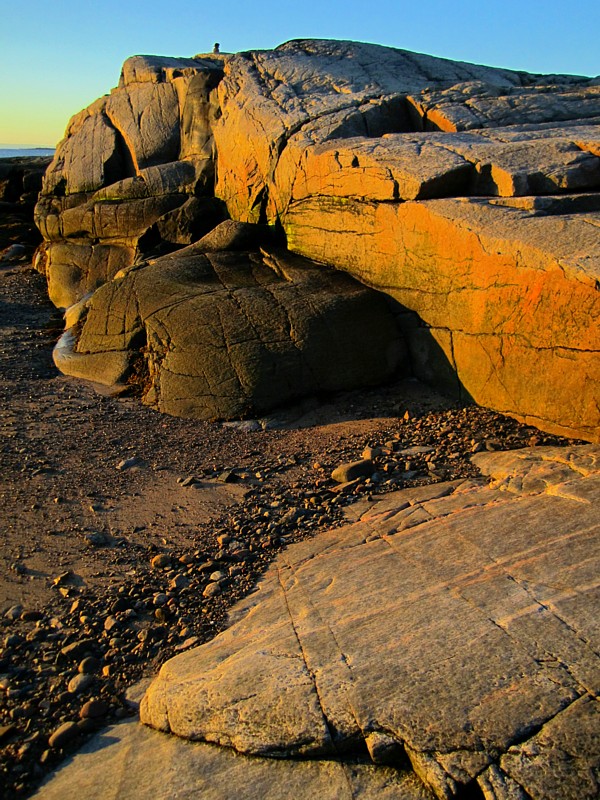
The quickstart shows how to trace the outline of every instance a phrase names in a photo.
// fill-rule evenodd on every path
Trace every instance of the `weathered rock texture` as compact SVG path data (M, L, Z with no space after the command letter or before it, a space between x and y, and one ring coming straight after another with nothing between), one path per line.
M173 415L206 418L231 418L265 410L307 394L379 383L395 373L404 352L397 327L386 299L343 273L322 268L300 257L283 252L216 250L222 244L244 244L245 236L255 227L225 222L197 244L118 273L88 299L71 308L67 315L67 329L54 353L56 365L65 373L112 385L129 378L139 385L144 402Z
M408 757L414 771L438 798L449 798L476 785L486 798L580 799L597 797L600 787L600 717L597 698L600 687L600 620L598 604L598 503L600 499L600 450L589 445L565 450L549 448L477 455L475 459L492 482L458 482L399 492L364 506L358 522L289 548L268 571L257 592L237 606L231 627L211 642L168 661L147 692L140 708L144 723L188 739L215 743L260 756L346 757L367 749L374 763L402 765Z
M47 243L42 268L46 271L51 299L59 306L68 307L160 243L173 246L191 244L224 218L223 206L213 196L213 147L210 123L216 111L211 105L210 92L223 75L223 65L218 56L205 59L178 59L136 56L125 62L118 87L73 118L48 170L35 217Z
M477 402L552 431L600 440L600 335L598 323L600 300L600 87L597 80L564 76L538 76L460 63L373 45L324 41L294 41L271 51L186 59L136 57L125 62L119 87L73 119L47 177L37 216L45 238L50 295L58 305L69 305L156 245L180 246L197 240L225 210L236 221L268 223L286 234L290 250L344 270L395 298L409 313L401 315L410 343L416 375L444 382Z

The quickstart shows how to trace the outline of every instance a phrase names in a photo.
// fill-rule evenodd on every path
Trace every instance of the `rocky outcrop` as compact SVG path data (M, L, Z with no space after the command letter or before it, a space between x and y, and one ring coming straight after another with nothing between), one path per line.
M135 57L125 62L119 87L73 119L47 176L37 218L45 237L50 295L58 305L69 305L156 247L179 247L196 241L225 213L239 221L268 224L285 235L290 250L347 272L398 300L415 374L444 384L458 394L551 431L596 441L600 436L599 368L600 244L600 88L597 81L569 76L539 76L472 65L367 44L302 40L288 43L272 51L178 59Z
M213 148L210 124L216 110L211 106L210 93L222 76L222 60L217 56L205 59L179 59L138 56L125 62L118 87L77 115L71 121L46 176L35 218L47 244L38 265L47 275L51 300L58 306L67 307L161 244L172 249L196 241L225 217L223 205L213 197Z
M141 703L142 721L186 739L212 742L254 755L323 757L368 751L374 764L401 764L407 756L415 772L438 798L451 798L475 782L486 797L576 798L596 796L600 768L598 694L600 675L596 578L598 562L596 545L600 458L599 449L586 446L569 450L549 449L475 455L475 462L492 477L492 483L458 482L399 492L365 506L357 523L289 548L270 569L258 589L234 611L234 624L210 643L166 662Z
M404 355L398 329L385 298L339 272L328 270L284 251L237 251L230 248L247 245L256 227L227 221L196 244L120 272L88 298L72 307L67 314L67 329L54 352L55 362L63 372L112 386L128 378L139 389L145 403L176 416L226 419L262 412L305 395L379 383L393 375Z
M106 774L114 775L128 797L196 796L199 788L216 797L393 797L422 798L483 797L498 800L577 800L597 798L600 770L598 687L600 679L598 593L597 507L600 489L600 450L590 445L570 448L534 448L510 452L482 452L473 458L489 479L450 482L400 491L350 507L355 522L290 547L269 569L256 592L234 607L229 628L206 644L169 660L147 690L140 709L143 722L169 735L127 727L111 729L40 791L43 798L71 798L84 787L90 798L104 796Z
M33 223L33 211L41 187L44 174L52 159L48 156L16 156L7 158L0 158L0 218L2 222L0 229L0 261L13 253L21 252L29 257L42 238Z

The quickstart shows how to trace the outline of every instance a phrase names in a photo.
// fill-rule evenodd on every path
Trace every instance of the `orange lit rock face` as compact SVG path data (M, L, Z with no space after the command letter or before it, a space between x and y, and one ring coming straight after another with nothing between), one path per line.
M592 323L600 315L600 298L595 279L587 270L589 255L598 252L597 215L584 215L566 220L559 216L531 216L525 211L483 201L445 200L380 205L348 200L309 200L292 206L286 220L290 247L312 258L337 264L368 284L383 289L420 316L429 326L428 335L442 350L462 386L475 401L549 429L593 439L598 436L597 386L600 379L600 330Z
M36 214L47 244L46 265L51 297L57 305L68 305L158 247L174 248L195 241L218 222L224 209L233 220L271 225L285 232L289 249L347 272L398 300L409 311L401 315L417 376L444 383L475 401L554 431L598 441L600 433L598 301L600 274L600 87L597 81L569 76L537 76L450 61L393 49L350 42L298 41L267 51L189 59L135 57L125 62L119 87L74 118L50 168Z

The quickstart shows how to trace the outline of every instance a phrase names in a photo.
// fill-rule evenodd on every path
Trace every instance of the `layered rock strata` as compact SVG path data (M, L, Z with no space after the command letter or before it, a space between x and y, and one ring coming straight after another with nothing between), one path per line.
M66 308L161 243L173 247L186 245L200 238L225 217L223 207L213 196L213 147L210 123L217 111L211 104L211 91L222 77L222 60L217 56L202 60L136 56L124 63L118 88L72 118L46 175L35 218L47 244L38 264L48 276L50 297L56 305Z
M69 305L155 246L180 246L196 240L225 212L236 220L267 224L285 233L290 250L345 271L398 300L416 375L444 383L462 396L552 431L597 441L600 436L599 366L600 244L600 86L594 80L569 76L539 76L449 61L369 44L296 40L271 51L186 59L132 58L125 63L119 88L73 119L46 180L37 216L46 240L47 271L51 296L58 305Z

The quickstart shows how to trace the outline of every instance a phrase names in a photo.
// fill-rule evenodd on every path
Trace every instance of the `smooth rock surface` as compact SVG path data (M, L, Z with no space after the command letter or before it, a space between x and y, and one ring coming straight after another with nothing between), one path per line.
M125 798L129 800L224 800L279 800L292 797L301 800L356 800L432 800L432 796L411 771L399 772L392 768L379 768L363 763L345 763L331 760L315 761L295 761L249 758L228 750L205 744L187 742L149 730L132 721L111 727L96 737L58 771L34 796L43 800L106 800L110 798Z
M359 521L289 548L269 569L258 590L235 608L231 627L209 643L166 662L141 703L142 722L184 738L207 741L261 756L324 756L368 750L374 763L401 763L407 754L417 775L440 798L452 797L476 780L486 797L574 798L594 796L599 787L600 757L597 699L600 683L598 592L598 503L600 491L600 452L593 446L480 453L473 458L492 481L463 481L401 491L363 505Z

